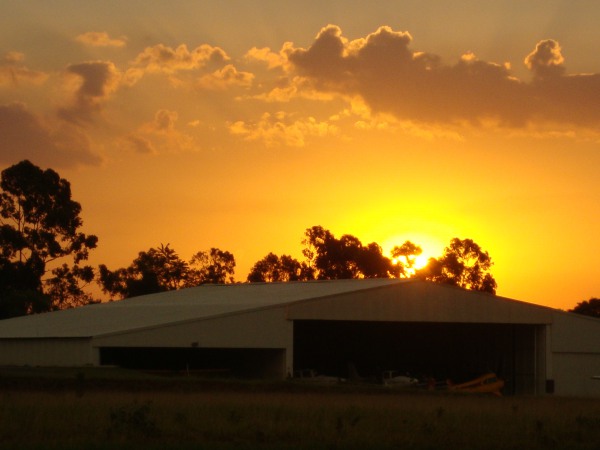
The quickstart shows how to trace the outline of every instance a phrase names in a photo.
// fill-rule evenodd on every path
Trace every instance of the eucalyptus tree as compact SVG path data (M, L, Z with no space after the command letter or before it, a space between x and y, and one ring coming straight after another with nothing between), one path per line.
M252 282L276 282L299 281L306 281L314 278L313 274L307 264L299 261L289 255L284 255L278 256L271 252L263 258L255 263L248 274L247 281Z
M493 263L487 251L482 250L480 246L470 239L453 238L441 257L437 258L430 258L427 266L417 272L417 275L427 280L457 286L466 289L491 293L495 295L497 284L490 271Z
M26 159L2 171L0 185L0 317L5 317L53 310L76 306L91 302L93 298L83 290L94 278L94 269L82 263L89 258L89 251L97 247L98 237L80 232L83 223L80 204L72 199L70 183L52 169L43 170Z

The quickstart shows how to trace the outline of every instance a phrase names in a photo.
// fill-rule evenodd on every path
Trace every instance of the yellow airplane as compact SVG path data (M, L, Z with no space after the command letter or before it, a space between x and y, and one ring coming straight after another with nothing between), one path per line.
M454 391L470 393L490 393L497 396L501 396L501 390L504 386L504 381L500 379L493 373L489 373L470 381L459 384L452 384L449 380L448 385L448 389Z

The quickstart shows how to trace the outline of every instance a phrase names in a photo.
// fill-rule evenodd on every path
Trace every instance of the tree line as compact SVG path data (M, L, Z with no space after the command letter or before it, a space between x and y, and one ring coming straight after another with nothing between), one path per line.
M167 244L141 251L129 266L112 270L102 263L98 268L85 264L91 251L98 246L98 237L82 233L81 205L71 198L70 183L52 169L43 170L26 159L2 171L0 189L0 318L57 310L97 302L86 290L95 281L112 300L212 283L234 283L235 259L232 253L216 248L196 252L189 261L183 259ZM422 252L421 247L409 241L393 248L389 257L384 255L381 246L374 242L365 245L356 237L346 233L338 238L321 226L314 226L304 230L302 260L270 252L254 264L246 278L245 282L276 282L362 278L403 278L414 277L467 289L496 294L497 284L490 271L493 264L490 255L471 239L453 238L440 257L430 259L425 267L415 270L415 260Z

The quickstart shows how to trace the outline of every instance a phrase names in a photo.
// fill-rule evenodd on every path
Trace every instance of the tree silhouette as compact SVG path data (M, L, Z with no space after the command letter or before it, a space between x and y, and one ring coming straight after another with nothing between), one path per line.
M600 318L600 299L596 298L592 298L589 300L580 302L572 309L567 312L569 312Z
M111 271L104 265L99 266L99 283L103 291L113 297L127 298L142 295L196 286L206 283L218 283L233 282L235 259L231 253L212 247L209 252L198 251L189 262L182 260L175 251L167 245L162 244L157 248L151 248L147 251L140 252L130 266Z
M0 186L2 190L0 197L0 317L8 317L76 306L91 302L92 297L84 292L84 287L94 279L94 271L90 266L80 265L89 257L89 251L97 246L97 236L87 235L79 231L82 224L80 204L71 199L70 183L51 169L42 170L28 160L24 160L2 171ZM59 265L59 260L71 260Z
M389 258L383 256L380 245L373 243L364 246L359 239L354 236L347 234L338 239L329 231L320 226L314 226L305 230L305 237L302 242L305 246L303 253L307 260L307 266L314 271L316 279L324 280L373 277L389 278L397 275L398 269Z
M489 271L493 263L488 253L484 251L473 240L453 238L449 246L445 248L444 253L440 258L430 258L427 266L417 272L417 276L431 281L453 285L466 289L491 293L495 295L497 285L495 280Z
M304 281L314 279L313 274L306 263L302 263L288 255L283 255L280 257L271 252L253 265L247 278L247 282L276 282L299 281Z
M129 267L111 271L104 265L99 266L99 283L103 291L111 296L119 296L123 298L177 289L185 285L189 268L188 264L179 257L176 252L167 245L162 244L157 248L151 248L147 251L139 252L137 257Z
M195 286L207 283L215 284L234 283L233 277L236 264L234 256L229 252L220 250L217 248L211 248L209 252L199 251L193 256L190 262L191 269L187 284L189 286Z
M400 276L407 277L412 273L414 273L414 268L416 261L416 257L422 254L422 248L419 246L407 240L400 246L395 246L391 252L392 257L397 260L397 265L399 265L399 272Z

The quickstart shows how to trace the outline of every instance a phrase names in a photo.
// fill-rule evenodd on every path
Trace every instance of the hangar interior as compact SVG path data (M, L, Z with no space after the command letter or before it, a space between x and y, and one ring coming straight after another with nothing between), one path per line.
M377 379L384 370L392 370L419 378L432 377L438 380L466 381L491 371L506 381L505 392L516 394L533 394L536 390L536 375L543 375L543 363L544 349L541 343L545 327L537 325L515 324L383 322L296 320L294 324L294 365L295 369L310 368L322 374L346 378L359 377L365 379Z
M543 326L522 324L438 323L325 320L294 320L293 335L293 368L297 370L310 369L319 374L347 379L353 381L368 381L380 379L383 371L390 370L422 379L426 377L462 382L492 371L505 381L505 394L536 394L536 379L543 379L544 365ZM206 376L220 376L248 378L281 378L286 376L286 349L280 348L121 347L100 347L99 351L100 365L114 365L127 368L168 372L191 372Z

